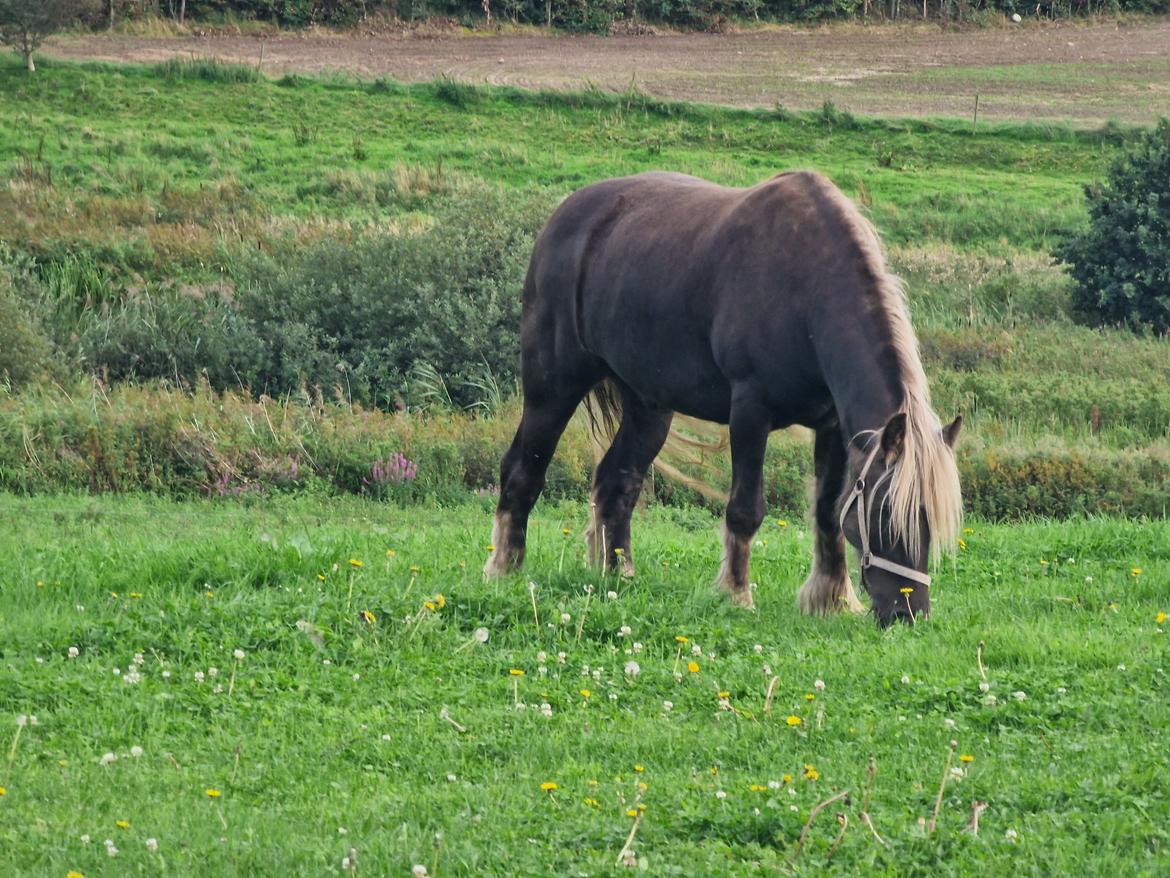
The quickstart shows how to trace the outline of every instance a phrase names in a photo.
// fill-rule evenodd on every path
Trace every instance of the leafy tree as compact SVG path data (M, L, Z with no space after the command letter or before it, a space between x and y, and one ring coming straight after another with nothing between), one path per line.
M1075 282L1074 308L1088 323L1152 328L1157 333L1170 332L1170 119L1164 119L1110 167L1105 181L1086 187L1089 227L1066 238L1056 249L1055 256L1068 265Z
M35 72L33 54L47 37L59 30L66 24L78 18L82 10L82 0L0 0L0 44L11 46L24 57L29 72Z

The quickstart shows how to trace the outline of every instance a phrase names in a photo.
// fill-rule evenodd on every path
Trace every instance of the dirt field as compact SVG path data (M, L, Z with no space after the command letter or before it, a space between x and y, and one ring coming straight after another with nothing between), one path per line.
M339 34L315 32L257 36L212 35L164 38L99 35L55 40L47 50L62 57L155 62L176 55L210 57L256 64L263 48L263 67L268 73L336 71L365 77L388 76L407 81L429 80L444 74L471 82L506 83L529 87L626 89L631 83L657 96L748 106L819 107L826 99L855 113L915 116L970 116L977 93L981 119L1067 119L1086 126L1109 120L1148 122L1170 113L1170 21L1147 21L1135 24L1032 24L952 32L933 26L839 26L810 29L783 27L741 33L603 37L384 33Z

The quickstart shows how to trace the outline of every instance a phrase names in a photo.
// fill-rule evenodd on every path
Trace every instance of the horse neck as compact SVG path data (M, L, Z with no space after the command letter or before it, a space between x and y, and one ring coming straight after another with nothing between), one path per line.
M838 302L835 307L825 307L814 328L814 342L825 381L833 398L838 420L846 441L864 430L880 430L894 414L905 408L906 391L888 328L877 322L868 322L858 317L872 313L870 308L843 307Z

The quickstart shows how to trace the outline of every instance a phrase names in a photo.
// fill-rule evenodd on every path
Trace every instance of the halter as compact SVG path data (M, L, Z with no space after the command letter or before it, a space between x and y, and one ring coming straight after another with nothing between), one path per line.
M874 555L869 548L869 518L866 511L865 489L866 485L865 478L881 446L879 439L866 459L850 494L842 507L839 520L842 530L850 508L856 505L861 548L860 564L863 571L871 566L882 569L904 578L917 582L929 587L932 577L927 574Z

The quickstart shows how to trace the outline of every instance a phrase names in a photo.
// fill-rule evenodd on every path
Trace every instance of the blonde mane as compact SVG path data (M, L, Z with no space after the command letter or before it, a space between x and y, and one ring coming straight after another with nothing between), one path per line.
M930 532L934 557L955 551L962 522L962 498L957 466L953 452L943 439L939 420L933 411L926 377L921 363L918 342L910 322L904 283L888 270L883 249L875 229L850 200L830 185L841 207L841 218L850 228L876 282L876 288L888 325L899 366L904 397L902 410L907 416L903 452L887 475L892 485L885 499L893 535L903 539L912 556L918 555L923 543L919 510L924 509Z

